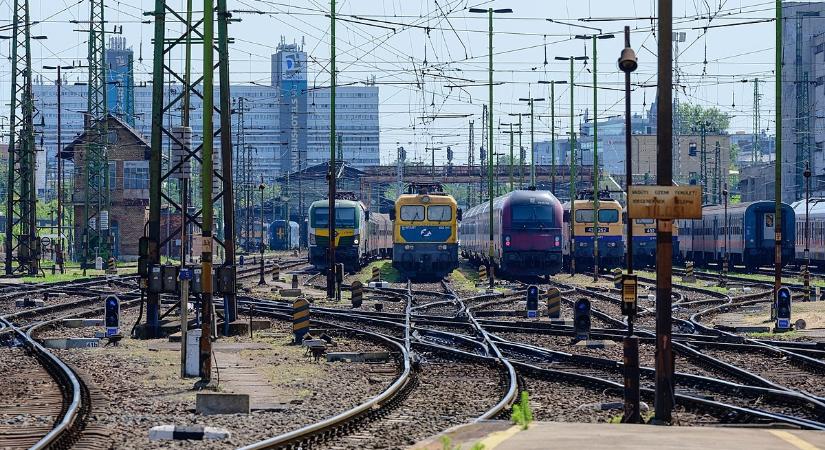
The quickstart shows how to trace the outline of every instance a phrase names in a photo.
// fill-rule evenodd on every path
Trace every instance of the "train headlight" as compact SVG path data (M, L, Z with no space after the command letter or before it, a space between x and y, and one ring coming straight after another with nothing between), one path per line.
M309 237L309 244L311 245L315 245L316 243L316 237L314 234L310 234Z
M447 245L445 244L441 244L443 245L438 245L438 250L442 250L443 251L447 250Z
M359 235L355 234L357 235L354 235L353 244L354 245L358 245L359 243Z
M579 245L581 247L585 247L588 245L584 242L580 242Z
M560 242L560 236L556 235L554 241L554 245L555 247L559 247L561 245Z
M511 245L511 238L508 234L508 236L505 236L505 241L504 245L507 247L510 247Z
M404 249L407 250L413 250L414 248L414 246L410 244L408 244L404 246Z
M608 245L606 246L611 247L611 248L616 246L616 243L614 242L610 242L606 244Z

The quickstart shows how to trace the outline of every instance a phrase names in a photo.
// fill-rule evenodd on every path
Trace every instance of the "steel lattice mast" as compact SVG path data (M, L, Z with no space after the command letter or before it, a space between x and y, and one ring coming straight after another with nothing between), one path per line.
M32 84L29 0L15 0L13 5L12 82L10 109L10 129L5 243L5 273L12 274L15 270L35 275L39 269L39 249L36 224L35 155L34 124L34 108L32 94Z
M107 123L107 87L106 78L104 0L90 0L90 10L88 43L87 144L83 157L83 166L86 185L84 190L83 251L82 262L85 267L98 256L107 260L111 254L111 246L109 230L110 182L107 149L108 128Z
M149 185L148 260L150 265L160 265L160 250L171 240L178 239L182 232L182 226L172 226L168 235L161 237L161 208L165 205L178 214L185 213L186 221L194 226L193 235L198 237L201 247L212 246L213 242L224 250L223 266L233 266L235 261L235 237L232 157L231 114L228 60L228 24L231 20L224 0L213 1L211 9L217 21L217 30L211 22L209 31L213 34L217 31L217 39L210 42L218 62L203 67L204 73L212 71L209 81L205 76L185 76L186 69L182 64L178 67L165 63L167 56L185 52L185 45L202 46L206 43L205 19L201 16L189 22L186 13L175 10L173 3L165 0L154 0L154 28L151 154L149 163L150 181ZM176 115L179 108L190 108L184 105L184 92L188 92L191 97L203 99L203 110L219 115L219 124L210 135L209 144L189 145L181 140L167 124L169 115ZM217 181L217 187L210 195L212 201L190 212L165 190L169 180L187 164L200 165L206 153L212 154L216 155L211 177L197 177L200 185L192 187L192 199L199 198L197 189L205 189L206 182ZM150 292L147 296L147 335L156 337L160 324L160 294ZM162 165L164 138L183 148L181 157L168 167ZM235 293L223 293L225 317L225 332L236 317ZM222 236L216 236L212 229L212 205L220 203L223 215ZM204 294L205 317L212 317L212 285L204 273ZM215 102L207 102L206 90L212 91L213 72L218 71L219 95ZM181 90L177 93L165 92L163 82L167 76L181 83ZM211 325L204 328L204 336L211 334ZM210 253L209 269L212 269L212 256L215 249ZM213 142L219 142L219 151L211 146ZM203 233L204 223L209 232ZM203 2L205 11L209 2ZM204 212L210 216L208 221L204 216Z

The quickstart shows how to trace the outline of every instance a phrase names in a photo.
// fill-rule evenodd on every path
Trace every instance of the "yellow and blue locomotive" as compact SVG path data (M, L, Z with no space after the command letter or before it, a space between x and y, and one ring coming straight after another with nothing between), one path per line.
M411 279L438 279L445 276L458 267L458 231L457 224L461 219L461 212L452 196L444 192L439 184L410 184L407 193L399 196L390 215L393 225L393 265L403 277Z

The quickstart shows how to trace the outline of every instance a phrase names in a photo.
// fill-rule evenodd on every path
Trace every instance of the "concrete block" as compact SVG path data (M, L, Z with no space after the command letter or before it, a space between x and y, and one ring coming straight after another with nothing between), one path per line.
M579 341L574 345L584 347L595 349L599 349L618 345L618 342L609 340L588 340L584 341Z
M327 362L387 362L390 357L390 352L333 352L331 353L327 353Z
M214 427L207 427L198 425L190 426L166 425L152 427L149 432L149 440L216 440L231 438L231 433L227 430Z
M549 319L549 323L553 325L566 326L573 326L573 320L567 319Z
M45 302L41 299L31 299L27 298L25 299L20 299L16 300L16 307L22 308L25 307L41 307L45 306Z
M388 282L380 281L376 281L378 282L370 282L368 283L368 287L373 288L389 288L390 286Z
M326 346L326 341L325 341L321 339L306 339L302 341L302 346L309 347L322 346Z
M67 328L95 327L101 327L105 324L103 319L92 319L74 318L69 319L63 319L63 326Z
M302 294L302 290L300 288L296 289L281 289L279 290L279 294L283 297L297 297Z
M62 349L89 348L94 348L99 347L100 340L97 338L55 338L53 339L45 339L42 341L42 345L47 348Z
M229 335L233 336L242 335L249 335L250 320L241 318L229 324ZM272 324L270 320L266 319L253 319L251 322L252 330L255 331L266 330L271 328Z
M196 396L196 413L204 415L225 414L250 414L250 402L248 394L212 393L198 393Z

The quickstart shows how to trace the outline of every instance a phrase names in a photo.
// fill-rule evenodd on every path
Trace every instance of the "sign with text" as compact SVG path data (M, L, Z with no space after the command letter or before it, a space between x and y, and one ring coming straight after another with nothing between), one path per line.
M628 193L628 218L633 219L641 219L645 218L656 219L698 219L702 217L701 204L701 186L631 186Z

